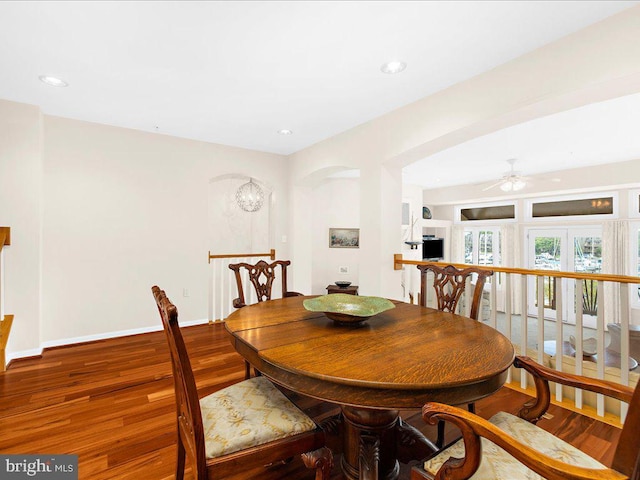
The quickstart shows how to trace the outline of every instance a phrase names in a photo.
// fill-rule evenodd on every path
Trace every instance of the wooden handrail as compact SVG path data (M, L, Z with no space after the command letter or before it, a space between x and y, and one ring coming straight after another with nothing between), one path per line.
M5 371L6 367L6 362L5 351L9 336L9 335L13 320L13 315L5 315L4 318L0 318L0 372ZM2 226L4 227L0 227L0 253L5 245L10 245L10 227ZM2 315L2 307L0 304L0 315ZM0 289L3 287L0 284ZM1 267L1 261L0 263L0 269ZM1 292L0 297L1 299Z
M524 275L529 275L549 277L556 277L614 282L628 284L640 284L640 277L619 275L596 273L585 273L548 270L513 268L489 265L485 267L495 272L499 272ZM411 260L404 260L401 254L394 254L394 270L401 270L403 265L422 265L433 264L441 266L452 265L458 268L468 268L471 264L463 264L444 262L434 262Z
M8 341L9 335L13 320L14 315L5 315L4 320L0 321L0 372L5 371L6 367L6 360L5 353L6 345Z
M237 258L252 257L262 257L269 256L271 260L275 260L276 256L276 252L275 249L271 249L269 253L247 253L229 254L211 255L209 250L208 257L208 263L211 263L212 259Z
M3 246L8 245L6 246L10 245L10 227L0 227L0 251L2 251Z

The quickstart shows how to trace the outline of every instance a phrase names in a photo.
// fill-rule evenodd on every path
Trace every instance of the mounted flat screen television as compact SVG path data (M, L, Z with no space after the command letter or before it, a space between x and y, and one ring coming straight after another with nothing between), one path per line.
M423 236L423 259L428 260L440 260L444 258L444 238L437 238L430 236Z

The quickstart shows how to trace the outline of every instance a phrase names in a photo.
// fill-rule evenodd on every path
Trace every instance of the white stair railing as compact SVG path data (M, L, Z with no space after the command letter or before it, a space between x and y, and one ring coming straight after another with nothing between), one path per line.
M640 277L602 274L520 269L492 266L473 265L479 268L489 268L495 272L485 289L483 301L487 302L490 310L488 314L481 312L480 319L512 340L518 354L531 356L542 364L560 371L564 371L634 386L640 381L640 358L631 358L629 326L630 320L629 289L640 283ZM577 389L556 385L554 400L598 418L602 418L615 424L624 421L628 408L627 404ZM605 318L605 305L615 301L613 296L605 297L604 284L618 284L620 291L619 307L620 317L615 319ZM586 282L594 282L597 286L597 301L589 304L590 314L595 313L595 324L586 327L583 305L586 299L583 289ZM408 276L415 275L416 265L434 264L442 267L450 264L443 262L428 262L402 259L402 254L396 254L394 258L395 269L409 269ZM619 323L621 328L619 353L607 347L607 327L608 323ZM533 384L527 375L520 375L519 369L512 369L511 374L518 379L515 385L524 390L531 391ZM595 355L586 355L583 335L594 338L597 348ZM471 287L465 290L465 303L460 313L464 316L471 302ZM568 299L561 293L566 286L572 286L576 297ZM531 279L534 283L538 294L530 298L528 286ZM432 288L428 289L427 305L432 305L435 294ZM564 318L563 310L575 313L575 320ZM555 311L555 319L545 318L545 308L548 314L550 308ZM513 290L520 281L518 299L513 299ZM570 332L575 336L574 346L568 342ZM472 266L467 264L452 264L460 269ZM417 292L406 292L407 297L410 293L417 296Z
M224 320L231 313L235 310L232 303L234 298L238 298L235 276L234 272L229 269L229 264L240 263L251 263L250 259L257 258L275 260L276 251L272 249L268 253L260 253L214 254L208 253L208 262L210 266L209 285L209 299L208 318L209 322L220 321ZM256 295L253 287L248 288L249 283L248 274L245 270L241 276L247 304L251 304L257 301Z

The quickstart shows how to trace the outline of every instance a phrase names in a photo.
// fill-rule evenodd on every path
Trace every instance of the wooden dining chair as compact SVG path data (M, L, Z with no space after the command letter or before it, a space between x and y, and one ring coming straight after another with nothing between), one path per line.
M274 281L276 277L276 273L279 266L281 271L282 291L283 298L303 295L297 292L289 291L287 287L287 267L292 263L288 260L277 260L271 263L260 260L255 264L243 263L229 264L229 268L234 272L235 276L238 294L238 298L233 300L233 307L238 308L246 307L246 298L243 285L243 271L247 274L250 282L253 286L257 297L257 301L260 302L271 299L272 295ZM249 362L245 361L245 379L251 378L251 367Z
M162 321L169 347L174 379L178 433L176 479L183 480L186 457L192 467L193 477L197 480L223 478L238 471L289 459L300 453L305 466L316 470L315 480L329 480L333 461L331 451L325 447L325 436L323 431L276 388L269 380L262 376L242 381L199 399L195 381L188 355L179 326L177 310L160 288L153 286L152 290Z
M421 305L426 306L427 299L428 272L433 272L434 276L433 288L434 288L436 295L438 310L450 312L454 313L465 290L468 278L476 274L476 280L469 317L478 321L480 311L483 289L487 278L494 274L492 270L473 267L459 269L452 265L441 267L437 265L429 264L417 266L421 273Z
M429 264L417 266L421 273L421 293L420 302L422 306L427 306L427 294L428 272L434 273L433 287L436 293L437 305L438 310L454 313L465 290L468 278L477 275L469 317L478 321L485 280L492 275L494 271L475 267L459 269L452 265L442 267L435 265ZM435 444L439 449L443 447L445 435L445 422L439 422L437 428L437 436ZM475 412L475 404L469 403L468 408L469 412Z
M236 283L238 291L238 297L232 301L235 308L240 308L246 305L245 293L243 288L242 275L243 270L247 272L249 280L253 286L259 302L271 299L273 289L273 285L278 267L281 269L282 294L283 298L303 295L300 293L287 290L287 267L292 263L288 260L277 260L271 263L261 260L254 264L244 263L230 264L229 267L235 274Z
M513 365L527 371L534 377L537 398L523 405L517 416L501 412L486 420L459 408L437 403L426 403L422 409L423 419L430 424L443 420L454 423L462 432L463 438L450 447L436 454L411 470L411 479L447 479L502 480L547 478L552 479L640 479L640 443L637 438L640 427L640 387L635 389L612 382L557 371L542 366L527 357L516 357ZM549 388L549 381L606 395L629 403L628 413L618 441L612 463L606 467L583 452L535 425L548 409L551 396Z

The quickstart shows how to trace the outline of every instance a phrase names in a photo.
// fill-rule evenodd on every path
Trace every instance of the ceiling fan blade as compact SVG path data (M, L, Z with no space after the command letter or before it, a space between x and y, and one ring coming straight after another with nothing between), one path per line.
M498 186L505 182L503 181L505 180L501 180L499 181L494 183L482 189L482 191L486 191L493 188Z

